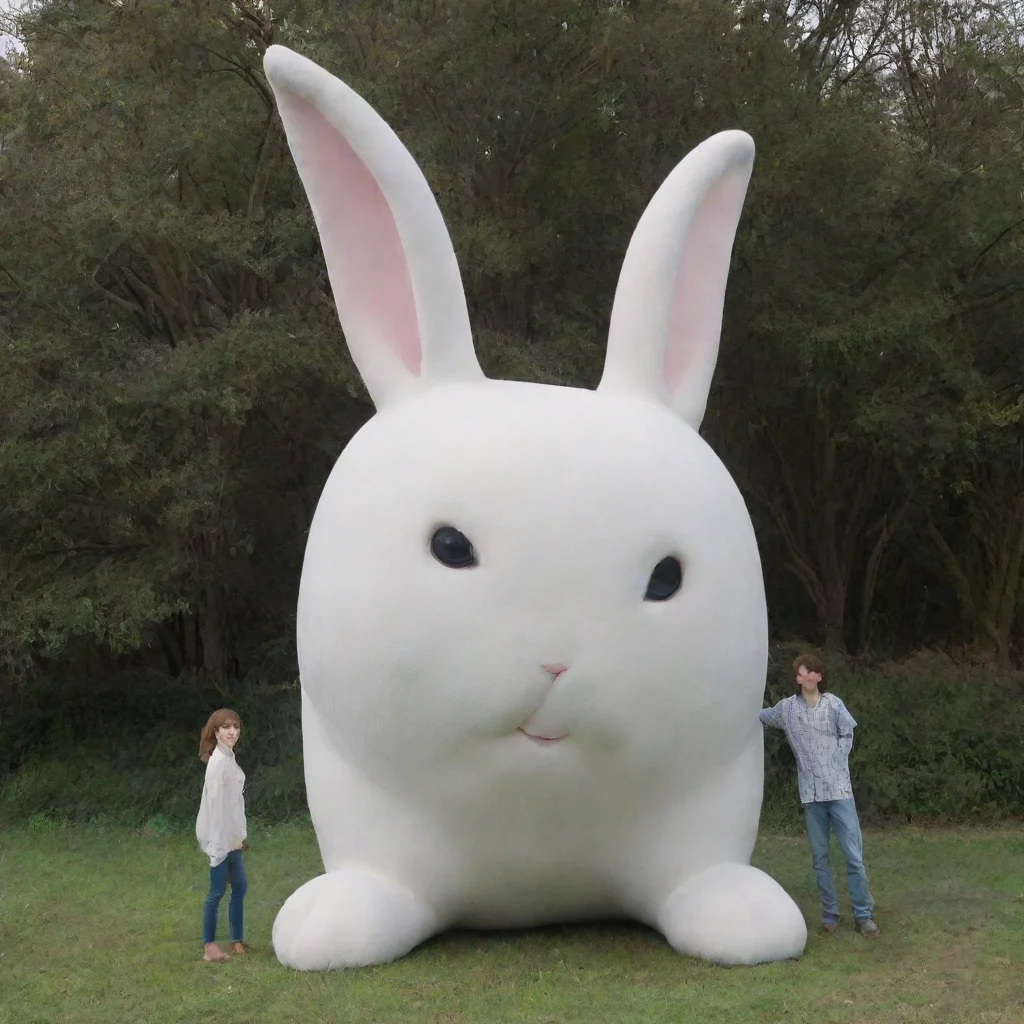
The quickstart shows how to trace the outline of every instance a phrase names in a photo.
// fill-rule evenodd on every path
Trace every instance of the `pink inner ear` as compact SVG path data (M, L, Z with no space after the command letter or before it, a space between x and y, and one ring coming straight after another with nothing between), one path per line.
M392 349L416 377L421 371L422 347L408 263L389 204L373 176L343 136L309 103L295 96L291 98L305 165L306 191L315 214L341 323L350 344L382 343Z
M728 175L710 190L690 230L681 261L672 306L664 360L665 383L669 395L673 394L684 380L692 374L709 373L713 373L720 335L725 283L735 230L736 185Z

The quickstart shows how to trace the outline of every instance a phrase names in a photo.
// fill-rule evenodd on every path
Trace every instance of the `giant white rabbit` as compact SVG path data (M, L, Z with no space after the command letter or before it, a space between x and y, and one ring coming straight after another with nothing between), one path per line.
M807 928L798 907L773 879L750 865L763 791L762 703L767 655L766 608L759 554L744 501L725 467L698 434L717 357L728 265L753 160L753 142L741 131L722 132L697 147L675 168L650 202L629 245L614 301L604 374L597 391L486 379L477 363L458 263L438 206L411 154L370 106L329 72L286 48L272 46L265 67L317 225L345 338L378 412L345 447L326 483L308 537L296 616L308 804L326 871L289 896L273 924L273 944L280 962L303 970L390 962L448 926L509 928L620 915L648 923L679 951L725 963L755 963L801 955Z

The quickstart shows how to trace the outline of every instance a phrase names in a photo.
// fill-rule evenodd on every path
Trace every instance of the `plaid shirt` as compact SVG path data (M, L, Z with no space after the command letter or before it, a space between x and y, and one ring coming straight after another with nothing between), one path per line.
M773 707L761 711L759 716L761 723L784 730L797 762L799 796L802 804L852 798L853 794L847 758L853 746L853 733L856 723L840 698L826 691L812 708L799 693L784 699Z

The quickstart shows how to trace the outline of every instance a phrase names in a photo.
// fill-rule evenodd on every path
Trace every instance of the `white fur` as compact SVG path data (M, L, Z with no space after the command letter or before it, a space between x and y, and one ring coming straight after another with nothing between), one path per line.
M758 551L744 502L725 468L697 433L717 354L728 261L753 159L753 142L739 131L717 135L687 156L656 194L629 247L614 307L605 376L597 392L484 379L475 360L455 254L428 185L398 138L363 100L317 65L276 45L265 64L317 222L348 343L379 412L348 444L326 485L309 534L297 612L305 766L309 804L326 871L291 895L274 922L273 944L281 962L303 970L388 962L449 926L511 927L625 914L657 927L679 951L727 963L752 963L801 955L807 928L796 905L771 878L750 866L762 795L761 707L767 652L766 610ZM430 555L430 537L442 525L454 525L472 540L480 563L473 569L449 569ZM669 602L643 601L650 570L672 553L685 562L684 586ZM518 730L524 723L534 735L566 738L542 746ZM556 679L544 665L569 665Z

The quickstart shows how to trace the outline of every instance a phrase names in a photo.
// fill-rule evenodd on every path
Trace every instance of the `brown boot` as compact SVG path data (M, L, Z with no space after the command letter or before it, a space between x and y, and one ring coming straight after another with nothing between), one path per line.
M217 962L230 960L230 956L214 942L204 944L204 961L210 961Z

